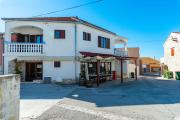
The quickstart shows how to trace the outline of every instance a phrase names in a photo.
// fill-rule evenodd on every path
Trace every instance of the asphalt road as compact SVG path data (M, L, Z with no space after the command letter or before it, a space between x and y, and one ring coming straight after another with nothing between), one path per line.
M36 120L94 120L180 120L180 93L179 95L180 87L180 81L170 80L157 80L153 78L149 77L147 78L140 78L142 80L125 82L124 84L120 84L117 82L112 81L107 83L99 88L92 88L78 87L74 89L60 101L46 111L38 117L33 119Z

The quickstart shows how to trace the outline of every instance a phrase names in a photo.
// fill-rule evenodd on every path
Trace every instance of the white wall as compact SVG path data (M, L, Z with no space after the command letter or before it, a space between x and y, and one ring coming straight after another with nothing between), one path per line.
M132 76L130 76L131 72L135 73L135 64L129 63L128 66L128 76L130 77ZM139 66L137 66L137 77L139 74Z
M117 77L120 77L121 75L121 65L120 61L116 60L115 63L115 70L117 74ZM123 77L126 77L124 78L128 77L128 73L127 69L128 61L123 61Z
M22 25L22 27L19 31L23 32L23 29L26 34L28 30L29 32L35 34L34 32L35 32L39 33L40 31L35 30L36 31L32 31L28 29L23 28L23 26L33 26L39 28L43 30L43 38L45 42L45 44L43 48L45 52L44 56L53 56L57 57L70 56L75 56L75 24L71 23L40 22L26 21L9 21L11 22L6 22L5 37L5 41L10 41L11 33L12 32L14 28L21 27ZM81 24L77 24L77 54L80 51L92 52L108 54L114 54L114 48L115 40L117 36L89 27L86 26ZM62 78L69 79L75 79L75 73L78 78L80 70L80 66L79 62L76 62L77 63L76 74L75 71L75 62L72 61L61 61L61 68L54 68L54 62L52 61L43 61L43 76L46 77L52 77L52 79L58 79ZM110 38L110 49L100 48L98 48L98 36L100 36ZM65 30L66 32L66 38L64 39L54 39L54 30ZM83 38L83 32L87 32L91 33L91 41L84 41ZM7 57L9 56L5 56L5 60L7 60L5 63L5 67L7 67L9 57L8 59ZM9 68L5 68L5 73L7 73L7 69ZM111 69L115 69L113 65ZM15 57L16 58L18 56L13 56L13 58Z
M180 71L180 51L179 53L180 49L180 35L177 35L173 33L171 33L171 34L168 38L164 45L164 61L165 65L167 65L169 70L173 72L174 72L174 76L175 78L175 73L176 71ZM173 48L174 46L174 54L175 52L174 56L171 56L171 48ZM173 41L172 42L172 37L177 37L178 41L177 42Z
M42 22L24 21L11 21L6 23L5 36L5 41L10 41L11 34L10 34L12 31L19 32L19 31L27 33L28 30L31 33L35 34L32 30L33 30L37 32L38 34L42 32L42 31L32 27L32 26L37 27L43 30L43 36L45 43L46 43L44 49L46 57L47 56L74 56L75 54L75 24L71 23L64 23L46 22ZM112 34L101 31L87 26L81 24L77 24L77 51L97 52L100 53L109 54L113 54L114 52L115 39L118 37ZM99 48L98 45L98 36L102 36L105 37L110 38L110 49L103 48ZM54 30L65 30L66 32L66 38L64 39L54 39ZM83 32L87 32L91 33L91 41L84 41L83 38ZM29 28L25 27L23 26L29 26ZM14 28L18 28L19 29L14 29ZM32 29L31 31L30 28L32 28Z
M112 54L114 54L114 43L116 38L117 37L113 35L105 32L103 32L99 30L97 30L95 29L84 25L78 24L77 29L78 33L77 37L78 39L77 43L78 45L77 47L78 51L92 52L97 53ZM110 38L110 48L112 49L100 48L98 46L98 36L107 37L105 38ZM91 33L91 41L87 41L83 40L83 32L86 32Z
M54 68L54 61L43 61L43 77L51 77L53 81L54 80L69 79L75 79L75 65L73 61L61 61L61 67L59 68Z
M35 34L39 34L37 35L43 34L43 30L41 29L29 26L22 26L24 27L19 27L12 30L13 33L17 33L26 34L34 35Z
M40 28L43 30L43 38L46 44L45 45L44 49L46 56L74 56L74 24L68 23L63 23L45 22L41 22L23 21L17 21L11 22L13 21L6 23L5 36L5 41L11 41L11 30L12 32L14 28L26 26L32 26ZM66 30L66 38L64 39L54 39L54 30ZM31 33L33 32L29 30L30 34ZM27 33L27 28L26 31ZM36 31L39 33L37 30Z

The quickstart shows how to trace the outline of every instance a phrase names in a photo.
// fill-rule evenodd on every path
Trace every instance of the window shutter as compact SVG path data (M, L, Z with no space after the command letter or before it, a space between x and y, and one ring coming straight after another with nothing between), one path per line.
M89 32L88 36L88 40L91 41L91 34Z
M83 40L86 40L86 34L87 33L83 32Z
M61 38L65 38L65 30L61 30L60 32L60 36Z
M107 39L107 49L110 49L110 39Z
M17 34L16 33L12 33L11 36L11 42L17 42Z
M101 47L101 36L98 36L98 47Z
M174 56L174 48L171 48L171 56Z

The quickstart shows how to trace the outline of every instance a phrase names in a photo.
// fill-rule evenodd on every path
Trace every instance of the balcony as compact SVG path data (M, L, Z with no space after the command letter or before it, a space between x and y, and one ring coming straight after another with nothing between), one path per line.
M128 55L128 51L115 49L115 55L118 56L123 57L127 57Z
M11 43L7 43L5 47L6 47L6 49L5 53L15 55L23 55L27 56L32 55L41 55L45 52L43 50L44 44L42 43L26 43L10 42Z

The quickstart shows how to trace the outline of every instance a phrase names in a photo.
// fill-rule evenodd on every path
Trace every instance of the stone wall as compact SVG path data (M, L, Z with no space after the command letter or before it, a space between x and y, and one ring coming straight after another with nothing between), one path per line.
M20 96L20 76L18 75L4 75L0 76L0 120L19 120L19 112Z
M15 60L11 60L10 62L9 60L8 69L8 74L15 74L16 73L15 69L16 65Z

